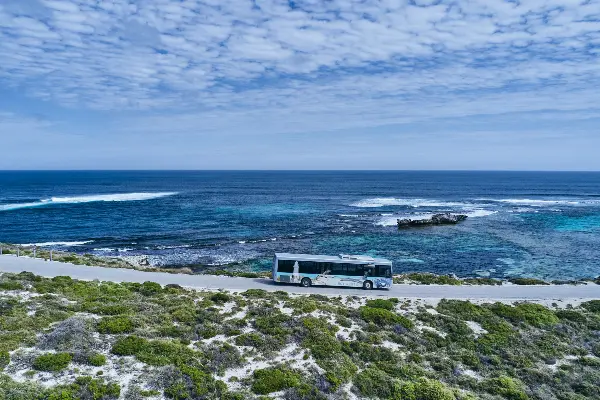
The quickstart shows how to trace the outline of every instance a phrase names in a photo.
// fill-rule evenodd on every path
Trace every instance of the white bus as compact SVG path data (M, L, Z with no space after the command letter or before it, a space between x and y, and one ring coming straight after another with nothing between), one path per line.
M382 288L389 289L392 285L392 262L385 259L365 256L345 255L334 256L301 254L275 253L273 268L273 278L275 282L292 283L307 287L314 285L360 287L369 290L375 288Z

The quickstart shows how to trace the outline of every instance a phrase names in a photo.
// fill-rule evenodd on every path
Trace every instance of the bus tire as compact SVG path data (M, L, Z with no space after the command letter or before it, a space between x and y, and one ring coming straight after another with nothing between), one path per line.
M373 284L372 282L367 280L363 284L363 289L367 290L371 290L373 288Z
M311 280L308 278L303 278L300 283L301 286L304 287L310 287L312 284Z

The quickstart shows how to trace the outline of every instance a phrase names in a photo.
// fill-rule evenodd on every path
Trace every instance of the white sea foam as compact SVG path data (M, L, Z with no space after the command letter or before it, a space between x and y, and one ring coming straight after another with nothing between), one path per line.
M61 246L67 247L84 245L93 242L93 240L89 240L87 241L76 241L68 242L64 241L60 242L46 242L36 243L20 244L20 246L29 247L35 246L40 247Z
M56 204L74 204L94 202L114 202L137 201L149 200L174 195L178 192L157 192L153 193L149 192L140 192L138 193L106 194L98 195L93 195L66 197L53 197L35 202L6 204L0 205L0 211L5 211L45 206Z
M389 206L405 206L417 208L420 207L456 207L469 206L469 203L459 202L448 202L430 199L410 199L386 197L387 198L374 198L364 199L354 203L350 206L364 208L375 208Z
M574 206L592 204L599 204L600 201L596 200L590 200L562 199L480 199L483 200L502 203L514 205L519 206L528 206L537 207L563 205L570 206Z

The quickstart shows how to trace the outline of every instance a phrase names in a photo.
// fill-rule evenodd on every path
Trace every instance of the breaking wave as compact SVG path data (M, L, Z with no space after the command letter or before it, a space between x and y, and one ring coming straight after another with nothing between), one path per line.
M149 200L169 196L176 195L178 192L158 192L154 193L148 192L141 192L137 193L108 194L98 195L77 196L69 197L53 197L35 202L6 204L0 205L0 211L5 211L46 206L60 204L75 204L95 202L115 202L138 201Z
M461 202L449 202L427 199L413 199L393 198L375 198L363 199L350 205L354 207L365 208L375 208L389 206L405 206L417 208L420 207L459 207L470 206L473 204Z
M48 242L34 243L20 244L20 246L29 247L35 246L39 247L43 247L60 246L64 247L79 246L91 243L93 242L93 240L89 240L87 241L79 241L65 242L67 241L59 242Z
M600 204L599 200L570 199L569 199L479 199L486 201L519 206L541 207L548 206L573 206L592 205L596 205Z

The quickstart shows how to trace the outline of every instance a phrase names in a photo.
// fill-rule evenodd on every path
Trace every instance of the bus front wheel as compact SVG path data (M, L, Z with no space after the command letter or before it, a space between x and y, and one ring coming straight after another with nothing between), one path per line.
M310 279L308 278L303 278L300 283L302 287L310 287L312 283Z
M373 287L373 283L370 281L365 281L363 284L363 289L367 290L371 290Z

